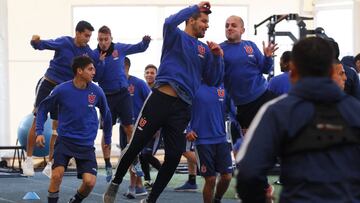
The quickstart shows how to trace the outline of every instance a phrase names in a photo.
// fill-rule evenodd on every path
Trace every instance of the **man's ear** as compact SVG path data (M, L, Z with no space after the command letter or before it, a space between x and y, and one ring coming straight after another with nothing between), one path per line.
M84 71L80 68L77 68L76 70L77 74L80 74Z
M337 68L337 66L341 65L340 66L342 65L340 64L333 64L329 71L329 77L332 78L334 73L335 75L336 73L335 72Z
M296 67L292 61L290 61L289 64L289 75L290 81L293 85L294 84L298 81L300 77L298 71Z

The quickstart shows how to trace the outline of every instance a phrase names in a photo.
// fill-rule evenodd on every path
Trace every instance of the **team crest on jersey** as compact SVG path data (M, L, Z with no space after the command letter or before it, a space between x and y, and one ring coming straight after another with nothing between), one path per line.
M143 128L147 123L147 121L145 117L141 117L138 123L138 128L139 130L143 130Z
M114 50L112 53L112 55L114 59L112 60L116 60L120 57L119 56L118 50Z
M252 46L247 45L244 47L247 54L249 55L253 55L253 50Z
M198 55L199 57L204 58L205 52L206 50L204 46L202 45L198 45L198 53L199 51Z
M218 87L217 92L219 99L219 101L223 101L225 96L225 90L221 88L219 88Z
M136 87L132 84L131 83L128 87L128 90L131 96L134 96L135 88Z
M95 95L92 93L88 95L88 99L89 105L87 106L92 107L93 107L96 99L96 95Z
M203 164L201 167L201 171L202 173L206 173L207 171L207 167Z

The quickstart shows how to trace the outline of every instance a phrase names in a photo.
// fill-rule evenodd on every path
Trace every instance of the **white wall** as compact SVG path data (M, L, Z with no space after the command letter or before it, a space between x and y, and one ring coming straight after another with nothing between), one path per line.
M0 0L0 141L0 145L10 145L9 116L9 104L8 83L9 83L8 76L9 78L8 71L8 56L7 51L8 53L7 44L8 46L7 39L7 1Z
M72 16L72 6L79 5L102 5L106 6L111 5L146 5L150 4L155 5L191 5L190 1L178 0L137 1L131 0L104 0L100 1L90 0L33 0L29 1L25 0L8 0L8 41L9 51L8 55L9 59L9 78L10 106L8 106L10 115L10 131L11 143L15 143L17 126L22 117L32 111L35 96L34 89L39 78L44 74L49 62L53 55L53 51L37 51L32 49L29 43L30 39L33 34L38 34L44 39L50 39L65 35L72 35L73 31ZM255 0L244 0L240 1L223 0L211 1L214 8L217 5L244 5L249 7L248 23L249 29L247 30L249 38L260 44L262 40L267 40L266 27L258 30L258 35L253 37L253 25L274 14L300 13L301 0L275 0L271 1ZM118 19L123 20L132 21L134 17L130 16L128 19ZM141 26L141 22L136 22L135 26ZM91 40L96 40L96 36L93 36ZM191 1L195 4L199 1ZM233 13L241 16L241 13ZM142 15L134 13L134 15ZM225 29L221 27L219 29Z
M354 34L355 38L354 39L354 43L355 47L354 48L355 54L356 54L360 53L360 25L359 21L360 17L360 0L355 0L354 3Z

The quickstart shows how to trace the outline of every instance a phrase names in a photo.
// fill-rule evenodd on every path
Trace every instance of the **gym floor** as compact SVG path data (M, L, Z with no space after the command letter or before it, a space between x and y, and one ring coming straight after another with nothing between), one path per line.
M35 203L43 203L47 202L47 190L49 182L49 179L40 172L36 172L35 177L4 177L0 178L0 203L24 203L28 202ZM160 203L181 203L186 202L190 203L195 202L202 202L202 195L201 193L203 182L202 178L198 176L197 180L199 187L198 192L174 192L173 188L179 186L185 182L187 178L187 174L175 174L168 186L157 201ZM75 175L65 175L61 185L59 203L65 203L73 196L76 191L77 187L81 184L81 180L77 179ZM99 171L96 186L90 195L82 202L87 203L97 203L102 202L102 195L107 185L103 171ZM138 202L145 196L130 200L121 195L126 192L128 184L128 177L126 176L124 181L121 185L117 198L117 202L126 202L130 203L134 202ZM234 196L233 181L222 202L225 203L232 203L239 202ZM24 195L28 192L35 192L40 198L40 200L23 200ZM156 176L155 172L152 177Z

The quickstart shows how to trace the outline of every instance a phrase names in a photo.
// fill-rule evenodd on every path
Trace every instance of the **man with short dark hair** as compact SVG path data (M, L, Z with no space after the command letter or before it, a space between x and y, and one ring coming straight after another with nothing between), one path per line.
M163 28L163 34L164 40L162 50L161 62L153 91L145 103L135 125L135 130L131 142L127 147L119 162L115 176L105 192L103 198L105 203L111 203L115 202L116 195L120 184L129 166L137 155L153 137L153 135L162 127L165 149L165 155L163 164L158 174L151 191L147 199L142 200L142 202L155 202L170 180L173 175L180 160L182 152L185 150L186 139L183 133L190 119L190 105L195 94L200 85L202 80L210 85L215 85L220 84L223 74L223 52L219 45L213 42L202 43L198 38L203 38L208 27L208 14L211 13L209 2L204 1L196 5L184 9L166 19ZM186 20L185 31L180 30L177 26Z
M70 199L69 203L79 203L90 194L96 182L97 168L97 164L94 143L98 130L99 122L96 107L98 108L103 118L105 139L106 146L111 144L111 116L104 93L101 88L92 82L95 72L95 68L93 64L93 60L87 56L79 56L74 58L72 66L72 70L75 76L72 80L63 83L54 88L50 95L43 100L39 106L36 124L36 142L40 147L44 147L45 143L45 139L43 135L44 128L44 124L47 118L47 113L53 109L58 109L59 118L58 135L54 151L54 163L52 167L52 174L48 191L48 203L58 203L60 186L66 169L71 158L75 158L77 168L78 178L82 179L82 183L74 196Z
M155 84L155 78L157 74L157 70L156 66L152 64L148 64L145 68L144 75L144 77L149 87L152 88Z
M360 202L359 196L355 191L359 191L360 175L359 149L360 139L360 105L359 101L343 92L330 78L333 70L333 50L329 42L321 38L312 37L301 40L295 44L292 50L292 58L290 68L290 79L293 84L289 93L271 101L262 106L251 125L245 138L244 142L236 159L238 163L237 191L243 203L252 202L265 202L264 181L268 170L273 167L277 157L281 158L281 171L280 178L282 185L282 190L279 202Z
M74 75L71 68L72 59L77 56L86 55L91 57L95 61L94 65L98 65L99 59L94 56L93 52L89 46L88 43L94 29L91 24L85 21L79 21L75 29L75 37L65 36L52 40L41 40L39 35L33 35L31 41L31 46L37 50L55 50L54 58L50 61L49 66L39 84L33 111L34 119L32 126L29 131L27 147L27 157L23 165L23 173L27 176L33 176L34 172L32 159L32 155L35 142L35 126L37 109L42 100L49 95L56 85L60 84L63 82L73 79ZM50 112L50 117L54 120L53 125L53 132L50 143L50 149L53 145L57 135L57 122L56 124L57 116L57 111L55 110ZM45 174L50 177L51 175L51 160L49 160L48 164L44 170ZM50 154L49 158L51 158Z
M128 55L143 52L147 49L151 40L151 36L145 35L139 43L135 44L116 43L112 42L112 36L110 28L106 26L99 27L98 36L98 46L95 50L95 55L105 62L102 68L98 68L96 76L94 80L99 83L99 86L104 90L112 116L113 125L115 125L118 117L119 118L126 134L128 142L130 141L133 129L133 122L132 118L133 116L131 98L128 89L128 82L124 70L124 58ZM104 139L102 139L102 147L106 171L106 181L110 182L112 175L112 166L110 161L111 147L105 148ZM137 174L139 176L144 176L139 162L135 161L133 165L133 169Z
M281 70L283 73L274 77L270 79L268 86L268 89L277 95L280 95L288 92L291 86L289 76L289 70L291 55L291 51L285 51L280 58L280 66Z
M343 91L345 87L345 83L347 79L347 77L345 73L344 67L343 66L339 60L335 60L333 64L333 72L331 76L331 77L336 84L337 84Z
M354 57L355 67L358 73L360 73L360 53L358 54Z

